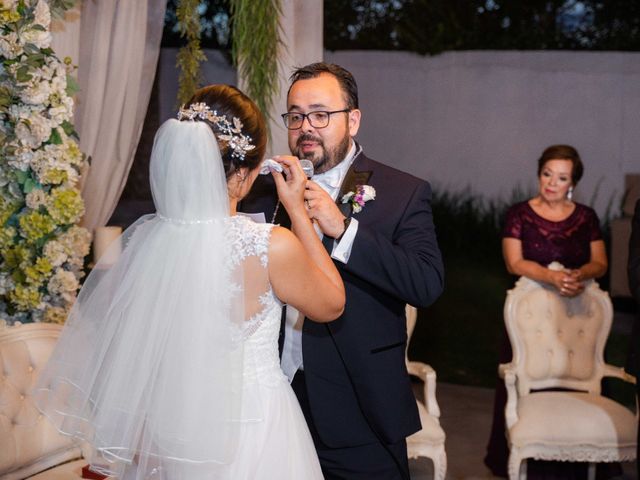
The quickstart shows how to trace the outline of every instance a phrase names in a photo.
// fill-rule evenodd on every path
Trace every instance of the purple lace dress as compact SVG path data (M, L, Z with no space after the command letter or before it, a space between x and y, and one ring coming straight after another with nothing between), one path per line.
M578 203L574 210L566 219L557 222L547 220L538 215L527 202L522 202L513 206L508 210L502 236L506 238L515 238L521 240L523 259L534 261L544 266L554 261L558 261L567 268L573 269L578 268L590 261L590 246L591 242L602 239L598 218L594 210Z
M502 238L515 238L521 240L523 258L546 266L555 260L567 268L576 269L590 261L590 242L601 240L602 236L597 215L593 209L577 203L573 212L563 221L549 221L538 215L526 201L514 205L507 211L505 223L502 234ZM507 476L508 447L505 435L505 426L504 409L506 405L506 391L502 380L498 379L494 403L494 418L484 463L498 476ZM528 461L528 479L580 479L587 478L587 465L574 463ZM511 361L512 353L510 344L505 330L500 356L500 364Z

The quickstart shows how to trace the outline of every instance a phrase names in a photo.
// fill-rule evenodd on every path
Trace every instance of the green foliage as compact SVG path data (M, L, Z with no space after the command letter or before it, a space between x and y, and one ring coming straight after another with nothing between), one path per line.
M64 16L64 12L68 10L73 8L76 4L78 0L49 0L49 5L51 12L52 16L57 18L61 18Z
M182 37L186 39L187 43L179 51L177 57L177 65L180 70L178 97L178 102L182 104L188 101L200 84L201 80L200 63L205 62L207 58L201 50L200 41L200 15L198 11L200 0L179 0L176 11L180 33Z
M282 45L279 34L280 27L279 20L281 13L281 7L280 0L262 0L258 1L238 0L230 0L232 19L232 58L238 69L239 75L243 78L247 95L254 100L262 112L268 112L274 97L278 92L278 50Z
M325 0L325 47L331 50L355 49L407 50L423 54L435 54L450 50L501 49L577 49L600 50L640 50L640 2L625 0L581 0L425 0Z

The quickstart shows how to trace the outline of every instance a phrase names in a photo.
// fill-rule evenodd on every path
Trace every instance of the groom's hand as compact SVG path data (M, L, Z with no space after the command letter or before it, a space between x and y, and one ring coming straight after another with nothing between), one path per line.
M307 182L307 189L304 194L305 202L307 206L308 214L311 219L316 221L323 234L333 238L339 237L344 231L344 223L345 217L329 194L317 184L311 180Z

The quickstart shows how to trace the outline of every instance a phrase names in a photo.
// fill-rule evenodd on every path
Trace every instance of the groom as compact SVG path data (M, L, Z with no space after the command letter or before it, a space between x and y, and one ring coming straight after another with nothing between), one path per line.
M405 303L423 307L432 303L443 290L443 264L437 243L430 205L431 192L429 183L368 158L354 139L361 121L356 81L350 73L339 65L316 63L297 69L291 77L284 122L288 129L289 146L293 155L313 161L315 173L305 195L308 211L341 273L347 296L345 312L333 323L321 324L299 318L295 310L288 308L283 356L283 369L292 368L292 386L299 400L314 440L326 479L409 479L406 437L420 429L420 421L405 364L406 332ZM269 178L255 185L250 197L243 201L244 212L264 212L267 218L285 226L289 225L284 208L278 208L274 188ZM375 197L357 195L365 190L371 195L375 188ZM350 201L342 200L349 193L353 194Z

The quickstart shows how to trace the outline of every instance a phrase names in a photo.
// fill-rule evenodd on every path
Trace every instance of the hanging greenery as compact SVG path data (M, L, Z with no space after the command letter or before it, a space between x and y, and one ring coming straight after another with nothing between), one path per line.
M238 74L244 81L247 95L254 100L263 113L268 114L274 97L278 94L278 51L282 44L280 37L280 25L279 20L282 12L280 0L230 0L232 19L232 58L238 70Z
M232 56L233 62L237 69L239 77L243 79L245 93L254 100L263 113L269 112L273 99L278 92L278 51L282 44L280 37L281 0L229 0L230 11ZM200 47L201 20L199 12L200 0L178 0L176 10L181 36L187 40L187 44L181 48L178 54L177 64L181 71L179 83L178 100L180 104L186 102L201 84L200 63L207 60Z
M177 55L177 65L180 70L178 96L178 102L182 104L189 100L195 91L200 86L201 80L200 63L205 62L207 59L200 46L200 34L201 30L200 17L198 9L201 0L180 0L176 9L176 14L178 19L181 36L187 40L186 45L181 48Z
M59 60L50 47L51 39L50 27L51 11L46 0L18 0L0 3L0 320L7 323L41 321L63 323L75 299L83 269L83 259L89 253L90 233L77 225L84 212L84 205L78 186L81 171L87 162L79 148L72 121L73 109L73 96L78 86L70 74L73 70L71 59ZM73 1L54 1L58 13Z

